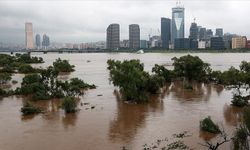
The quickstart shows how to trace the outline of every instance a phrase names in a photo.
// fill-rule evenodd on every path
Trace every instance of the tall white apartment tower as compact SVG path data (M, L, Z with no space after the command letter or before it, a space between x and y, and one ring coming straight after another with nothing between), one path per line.
M33 30L32 23L26 22L25 25L25 41L26 49L33 49L34 48L33 39Z

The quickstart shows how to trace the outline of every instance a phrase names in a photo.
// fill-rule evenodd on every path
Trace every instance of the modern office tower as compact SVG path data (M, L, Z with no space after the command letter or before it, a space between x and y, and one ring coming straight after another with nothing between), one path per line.
M50 40L49 37L45 34L43 35L43 39L42 43L43 49L47 49L50 44Z
M180 6L178 6L173 8L172 9L172 15L171 32L171 44L174 44L175 39L178 38L184 38L184 31L185 33L184 28L185 24L184 11L185 10L184 7Z
M25 25L25 41L26 49L33 49L34 48L33 37L33 30L32 23L26 22Z
M193 40L198 40L198 27L196 23L194 21L191 25L190 29L190 33L189 38Z
M169 45L171 40L171 19L167 18L161 18L161 35L162 47L168 49L169 49Z
M211 40L211 44L210 48L214 50L220 50L225 49L225 46L224 41L222 37L212 37Z
M193 49L197 49L198 47L198 32L199 30L197 25L194 21L191 25L190 29L190 33L189 37L190 41L190 48Z
M213 36L213 31L211 29L207 29L206 32L206 40L210 40Z
M129 25L129 48L132 49L139 49L140 47L140 28L138 24L133 24Z
M106 32L107 32L106 41L106 48L109 49L114 50L118 50L120 46L120 28L119 24L110 24L107 29Z
M203 41L206 40L206 28L202 27L204 28L200 28L199 33L199 40Z
M214 34L218 37L223 37L223 29L221 28L216 28L216 34Z
M148 41L146 40L140 40L140 48L144 49L148 48Z
M236 37L232 38L232 49L237 49L246 48L247 42L247 38L244 36L238 36L240 37Z
M36 41L36 48L39 49L41 45L41 39L40 34L36 34L36 39L35 37Z
M179 50L185 50L190 48L190 39L188 38L176 38L174 44L175 42L174 47L174 49Z
M232 49L232 38L237 37L239 37L235 34L225 33L223 38L224 40L225 48L228 49Z

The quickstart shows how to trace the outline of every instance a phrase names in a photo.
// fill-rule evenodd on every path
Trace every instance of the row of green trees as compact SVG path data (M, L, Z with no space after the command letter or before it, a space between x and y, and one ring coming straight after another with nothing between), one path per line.
M240 65L238 69L232 67L225 71L213 71L210 66L210 64L206 63L197 56L186 55L179 58L172 58L174 70L167 70L164 66L156 64L152 69L152 75L144 70L144 65L138 60L126 60L122 62L121 61L109 60L107 61L108 67L107 69L110 71L110 80L113 84L119 88L124 100L128 101L139 102L143 102L148 100L148 95L157 93L160 89L160 88L164 86L166 82L170 82L174 80L184 80L184 87L188 89L192 89L192 84L191 86L190 81L194 81L198 82L222 84L224 86L236 89L236 92L233 97L232 104L236 106L243 106L247 105L250 95L242 96L241 90L245 89L247 93L249 93L250 79L250 62L243 61Z
M17 54L14 56L4 54L0 54L0 84L4 84L8 83L11 79L12 73L22 73L26 74L22 81L21 86L13 90L9 90L7 91L1 88L0 89L0 96L20 95L31 96L33 100L47 100L55 98L63 99L62 103L62 107L67 113L76 111L77 104L76 101L76 97L83 95L85 90L90 89L96 88L96 85L90 85L86 83L82 80L78 78L73 78L68 81L64 81L58 80L58 76L60 72L70 72L74 71L74 65L69 64L68 60L63 60L59 58L54 62L53 61L53 66L50 66L46 69L38 68L34 68L29 64L34 63L44 63L43 59L40 57L32 57L28 54ZM22 107L21 112L25 115L43 112L41 109L26 101Z

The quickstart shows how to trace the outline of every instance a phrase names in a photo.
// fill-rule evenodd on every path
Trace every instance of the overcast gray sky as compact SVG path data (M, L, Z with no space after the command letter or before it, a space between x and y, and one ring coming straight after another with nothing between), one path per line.
M171 8L176 5L176 0L70 0L0 0L0 42L9 43L24 43L24 22L32 22L34 34L38 33L42 34L45 33L49 35L52 42L65 42L78 43L105 40L106 38L106 28L111 23L120 23L121 39L128 39L128 25L134 23L139 24L141 29L141 39L148 39L148 35L152 28L152 34L159 34L157 29L160 29L160 17L167 17L171 18ZM246 0L183 0L181 1L185 8L185 36L189 36L189 27L195 17L197 24L215 30L215 28L220 27L224 29L224 32L234 33L248 36L250 39L250 21L249 17L250 13L250 1Z

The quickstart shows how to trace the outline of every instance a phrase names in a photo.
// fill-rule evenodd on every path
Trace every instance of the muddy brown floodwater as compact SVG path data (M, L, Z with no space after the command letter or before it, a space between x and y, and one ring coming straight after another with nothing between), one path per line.
M195 149L206 149L199 145L203 140L212 138L210 134L199 132L199 122L203 117L211 116L215 121L223 125L226 131L230 133L235 127L240 120L241 110L230 106L232 91L224 89L223 87L210 84L200 84L194 83L194 91L184 91L181 83L176 82L167 86L159 96L152 96L151 101L147 104L142 104L136 105L126 104L120 101L113 85L108 80L109 74L106 68L106 63L107 59L115 59L119 60L130 59L140 59L145 65L145 70L150 71L154 64L162 64L171 69L171 58L175 56L179 57L186 54L164 53L130 54L124 53L73 54L66 53L62 54L53 53L43 54L36 53L31 55L43 57L46 63L42 64L35 64L36 68L40 66L45 67L52 64L58 57L69 60L71 64L76 65L74 73L61 75L60 79L68 79L74 77L78 77L89 83L97 85L97 89L87 91L80 100L82 104L87 103L87 105L79 105L80 111L75 114L65 114L60 108L60 100L41 101L33 103L49 111L48 113L33 116L23 117L20 112L22 104L27 98L14 96L10 97L1 98L0 103L0 150L42 150L46 149L57 150L118 150L125 146L134 150L142 149L142 145L149 144L158 139L169 137L173 134L188 131L192 136L185 139L185 143L189 146ZM238 66L242 60L249 61L250 54L243 53L239 54L231 53L197 53L191 55L197 55L205 61L211 64L211 67L216 70L224 70L232 66ZM11 87L13 88L20 86L21 80L24 74L16 74L12 78L19 82ZM230 144L226 144L222 149L229 149ZM92 105L96 108L91 109Z

